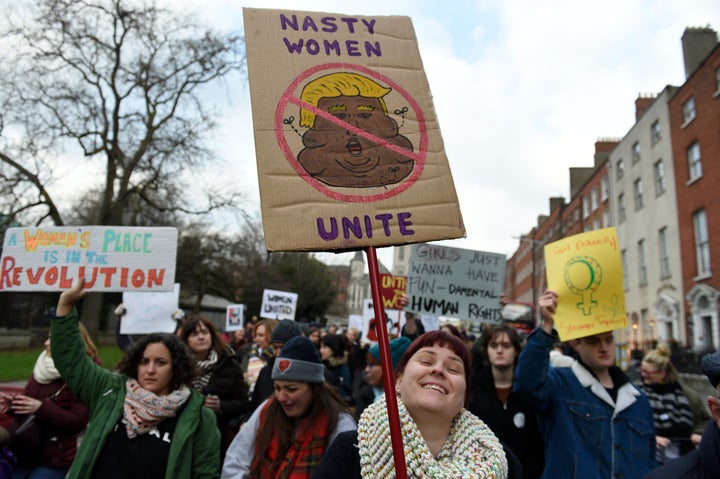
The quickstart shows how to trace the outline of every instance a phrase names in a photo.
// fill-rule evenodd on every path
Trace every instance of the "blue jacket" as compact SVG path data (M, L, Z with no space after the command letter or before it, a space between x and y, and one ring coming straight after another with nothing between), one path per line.
M545 469L542 477L546 479L569 478L596 479L628 479L639 478L655 467L655 434L651 407L646 397L626 380L618 389L616 402L595 377L576 360L571 367L555 368L549 367L549 353L556 339L538 327L528 338L527 345L521 353L515 375L514 389L528 391L538 402L538 417L545 442Z

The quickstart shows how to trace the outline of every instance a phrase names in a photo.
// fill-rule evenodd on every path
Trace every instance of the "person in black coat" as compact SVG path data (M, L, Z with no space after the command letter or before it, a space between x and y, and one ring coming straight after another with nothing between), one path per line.
M532 479L539 478L542 474L544 466L544 449L533 400L527 394L512 390L513 374L521 348L521 340L515 329L507 325L489 326L482 335L481 342L484 363L475 365L472 376L471 383L473 398L468 410L484 421L503 443L513 451L522 464L524 478Z
M193 381L193 388L205 395L204 406L216 412L217 423L222 435L222 452L223 456L236 431L230 424L231 420L250 411L249 395L242 368L239 362L235 359L234 352L224 345L214 325L208 318L194 315L185 320L179 336L194 354L199 374Z
M720 352L706 354L702 359L701 364L702 371L716 390L716 395L707 398L710 411L713 420L708 425L704 432L698 449L665 464L653 470L641 479L701 479L720 478Z

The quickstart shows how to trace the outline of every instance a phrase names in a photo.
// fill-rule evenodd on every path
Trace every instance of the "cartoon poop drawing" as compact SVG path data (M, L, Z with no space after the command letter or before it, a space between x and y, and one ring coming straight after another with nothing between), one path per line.
M339 72L320 77L306 84L301 94L302 100L330 114L333 118L327 118L301 108L300 126L308 128L302 137L304 147L299 153L297 159L310 176L330 186L356 188L382 187L400 182L412 172L415 162L408 154L413 150L411 141L399 133L398 123L388 115L386 105L383 99L391 90L364 76L355 73Z

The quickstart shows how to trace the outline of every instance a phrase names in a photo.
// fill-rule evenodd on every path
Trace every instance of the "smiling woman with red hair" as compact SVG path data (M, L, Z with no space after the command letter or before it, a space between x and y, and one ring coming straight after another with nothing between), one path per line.
M398 364L395 385L408 476L440 478L452 477L475 478L506 478L508 473L508 463L501 443L484 423L465 409L469 397L468 384L471 368L470 355L462 340L440 331L434 331L423 334L411 344ZM377 478L394 477L394 464L386 401L384 396L364 410L359 422L357 434L342 433L326 454L314 478Z

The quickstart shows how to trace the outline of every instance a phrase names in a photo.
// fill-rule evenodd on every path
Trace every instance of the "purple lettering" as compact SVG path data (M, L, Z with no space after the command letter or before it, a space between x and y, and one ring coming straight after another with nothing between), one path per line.
M379 57L382 56L381 49L379 42L375 42L374 45L367 41L365 43L366 53L368 57L371 57L373 53L374 54Z
M326 25L321 29L325 32L330 32L328 33L336 32L338 28L337 29L336 18L334 17L323 17L321 20L321 24Z
M329 221L329 230L328 230L326 220L320 217L316 218L317 230L320 237L326 241L332 241L339 238L339 229L338 222L340 222L344 239L349 239L353 237L357 239L368 238L373 238L376 231L381 229L386 237L392 236L393 230L391 223L394 215L390 213L381 213L372 217L368 215L350 217L330 217L327 221ZM408 212L397 213L398 225L398 230L401 235L406 236L415 234L414 230L409 229L413 224L410 220L412 214Z
M336 40L331 42L328 40L324 40L325 51L326 55L330 55L332 49L335 53L337 57L341 55L340 45L338 41Z
M361 224L359 218L356 216L351 219L347 218L342 218L343 235L345 239L349 239L351 231L359 240L363 237Z
M325 226L323 218L317 218L317 224L318 232L321 238L326 241L330 241L336 239L338 236L338 226L336 218L332 217L334 218L330 218L330 224L331 230L328 232L325 228Z
M312 55L317 55L320 51L320 47L317 41L313 39L310 39L306 41L306 51Z
M302 26L303 31L308 31L306 30L311 29L318 33L318 28L313 20L310 16L306 16L303 23L303 28Z
M352 40L347 40L345 41L347 52L348 50L348 55L353 56L361 56L361 52L360 54L357 44L358 46L358 41Z
M297 43L291 43L287 38L283 38L283 40L285 44L288 49L289 53L302 53L303 41L302 39Z
M298 31L297 15L292 15L292 19L287 18L285 15L281 13L280 15L281 29L286 30L288 26L293 29L293 30Z
M355 18L344 17L340 20L347 24L348 28L349 33L355 33L354 28L354 24L359 20Z
M392 214L387 213L385 214L380 214L375 216L375 218L381 221L383 225L383 229L385 233L385 236L389 237L391 234L389 222L392 218Z
M405 236L406 235L413 235L415 234L414 230L410 230L409 228L413 223L408 219L413 215L409 212L404 212L397 214L400 233Z
M362 23L366 25L369 34L374 34L374 26L377 20L373 19L368 20L370 21L363 19L361 19Z

